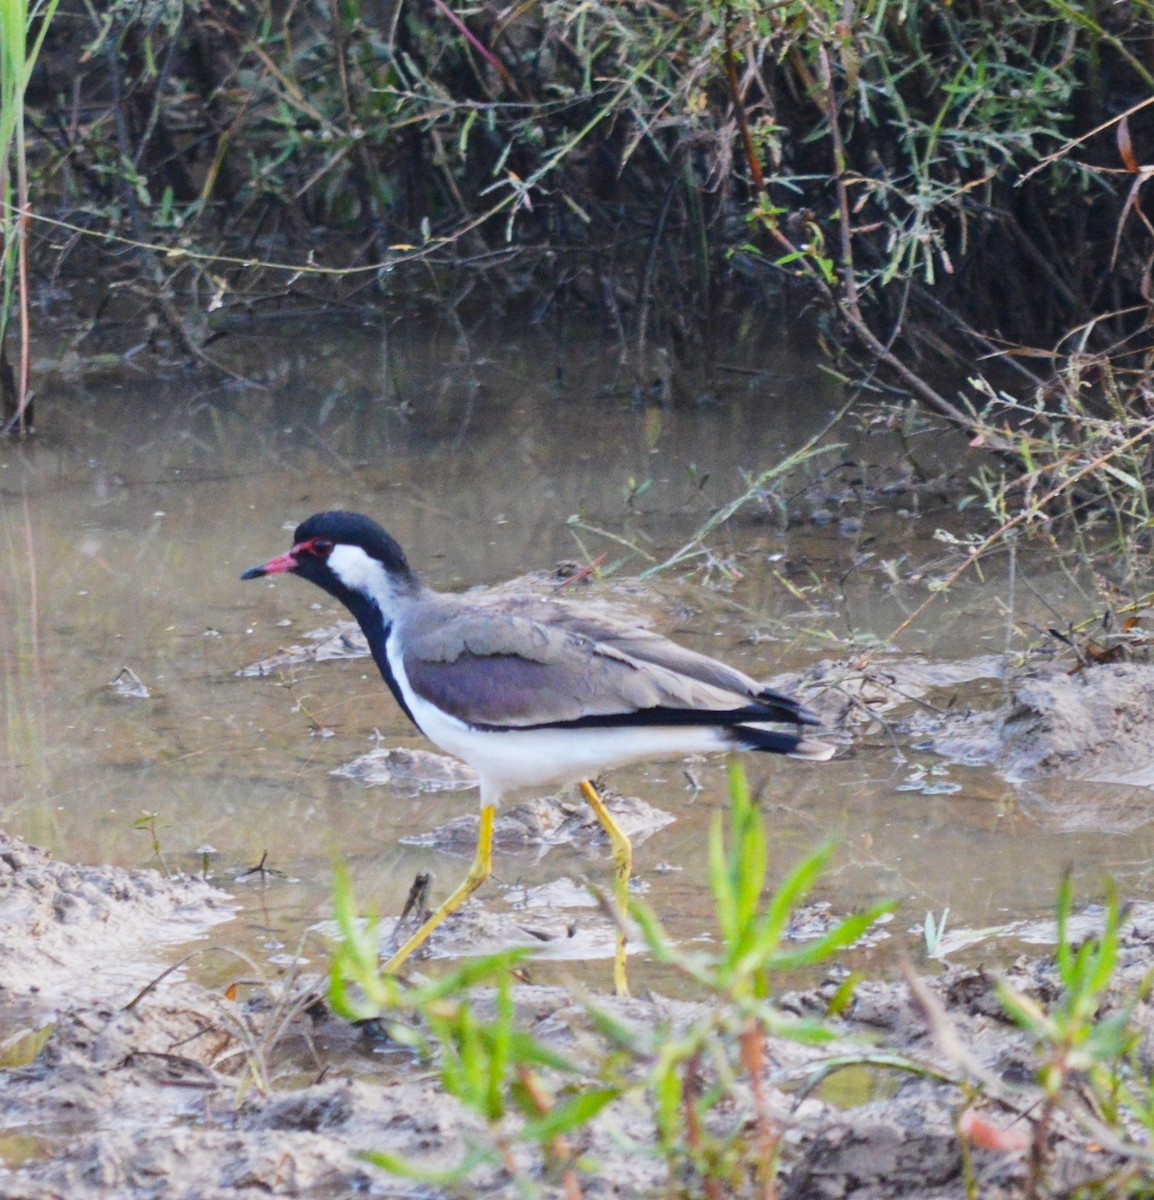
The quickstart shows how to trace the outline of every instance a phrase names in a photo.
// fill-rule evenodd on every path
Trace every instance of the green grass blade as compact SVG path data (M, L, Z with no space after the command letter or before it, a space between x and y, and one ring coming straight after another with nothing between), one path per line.
M541 1118L527 1122L522 1131L525 1137L534 1141L543 1141L554 1136L561 1135L583 1126L620 1095L619 1088L601 1088L583 1092L556 1106Z

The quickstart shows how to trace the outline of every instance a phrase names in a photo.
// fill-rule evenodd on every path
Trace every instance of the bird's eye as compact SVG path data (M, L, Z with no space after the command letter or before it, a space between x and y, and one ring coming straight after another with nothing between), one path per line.
M332 540L318 537L312 540L310 547L311 552L321 559L326 559L334 548L334 544Z

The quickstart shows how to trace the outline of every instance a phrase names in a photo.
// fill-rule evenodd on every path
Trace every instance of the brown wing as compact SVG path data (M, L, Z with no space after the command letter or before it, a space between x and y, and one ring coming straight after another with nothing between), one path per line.
M610 642L579 632L579 623L533 620L505 604L499 612L487 605L463 605L455 598L445 598L448 603L426 603L405 627L404 669L412 689L450 714L473 724L507 727L558 724L605 716L607 724L645 714L662 723L782 719L754 700L746 688L736 691L676 670L650 657L641 660Z
M750 676L717 660L679 645L649 628L644 618L606 605L581 604L542 596L498 593L489 596L482 592L476 598L476 607L490 612L493 606L531 621L567 630L621 651L638 660L657 663L676 671L729 690L753 696L760 691L761 685Z
M545 597L501 594L488 597L481 593L478 606L486 611L493 605L534 622L565 630L589 639L604 648L620 652L633 660L653 664L752 701L773 710L760 719L803 724L821 724L820 718L795 698L767 687L749 675L718 660L680 645L650 629L636 616L604 606L593 607Z

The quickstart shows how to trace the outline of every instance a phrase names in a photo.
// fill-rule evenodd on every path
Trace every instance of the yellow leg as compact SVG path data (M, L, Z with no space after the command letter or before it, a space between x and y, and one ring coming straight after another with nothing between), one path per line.
M388 961L382 970L386 974L395 973L415 950L419 948L445 919L462 906L477 888L490 876L492 869L492 834L495 809L493 805L484 805L481 812L480 830L475 858L464 881Z
M613 819L590 781L582 781L579 786L584 797L591 807L610 839L615 865L615 898L622 920L627 915L629 886L632 864L632 850L630 841ZM614 973L615 989L618 995L629 995L626 970L625 935L622 928L618 929Z

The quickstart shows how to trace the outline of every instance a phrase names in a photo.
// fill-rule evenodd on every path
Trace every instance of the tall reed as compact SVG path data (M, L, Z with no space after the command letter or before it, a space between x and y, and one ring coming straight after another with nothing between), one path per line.
M3 398L15 406L12 415L0 410L4 429L26 430L26 416L30 395L30 333L28 303L27 236L29 201L24 122L24 99L30 77L59 0L37 0L30 8L28 0L0 0L0 288L0 395L4 393L3 379L7 373L5 351L9 323L16 305L19 309L20 353L14 396Z

